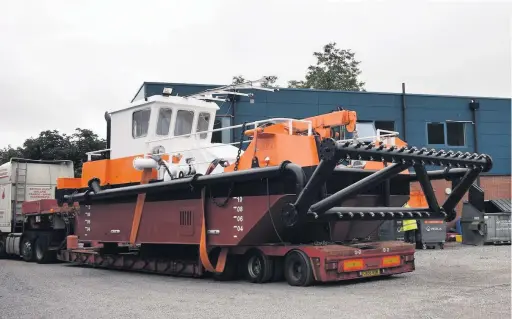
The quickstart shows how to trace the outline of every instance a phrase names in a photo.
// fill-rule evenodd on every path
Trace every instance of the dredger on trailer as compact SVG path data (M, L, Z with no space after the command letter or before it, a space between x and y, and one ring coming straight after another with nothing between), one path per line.
M266 282L284 279L291 285L306 286L315 283L410 272L415 269L413 245L397 241L376 242L374 236L382 221L393 219L454 219L456 205L479 174L491 170L493 160L486 155L418 149L400 144L395 131L362 138L357 136L357 117L354 111L339 109L327 114L301 120L285 118L268 119L220 129L212 129L218 106L212 101L250 95L239 92L245 89L272 90L247 84L228 86L183 97L165 94L134 102L127 108L107 114L108 149L88 154L90 160L84 164L81 178L62 177L57 180L56 201L25 206L25 219L44 214L64 215L71 225L64 248L48 245L43 254L57 254L60 260L74 263L177 275L200 276L210 272L219 280L233 279L242 275L250 282ZM459 178L459 182L442 206L436 200L430 179ZM414 181L420 181L428 207L403 208L410 199L410 183ZM231 144L211 143L212 133L223 130L236 130L237 142ZM443 166L446 170L426 172L425 165ZM416 174L408 174L412 166Z

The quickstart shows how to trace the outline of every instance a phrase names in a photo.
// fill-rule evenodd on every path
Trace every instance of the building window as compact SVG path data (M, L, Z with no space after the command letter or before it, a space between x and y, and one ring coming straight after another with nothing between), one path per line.
M177 113L176 122L174 132L174 136L177 136L191 134L194 115L194 111L184 110L179 110ZM183 136L186 137L190 137L188 136Z
M455 122L449 122L447 123L427 123L427 128L428 144L433 145L460 146L465 146L465 123Z
M223 130L221 131L216 131L212 133L212 143L224 143L226 144L231 143L231 131L229 130ZM220 116L215 118L213 130L231 126L231 118L229 117L220 117Z
M133 138L138 138L146 136L148 132L151 109L145 109L144 110L140 110L133 112L132 117L132 134Z
M198 119L197 125L196 132L200 132L207 131L209 127L210 115L209 113L200 113ZM206 139L208 135L208 133L201 133L200 135L199 133L200 139Z
M156 134L161 136L165 136L169 134L171 120L172 114L172 109L168 108L160 108L156 131Z
M394 121L375 121L375 128L378 129L390 131L394 131L395 129L395 125Z
M427 128L428 144L432 145L436 145L439 144L443 145L445 144L445 140L444 123L427 123Z
M452 122L450 123L446 123L447 139L448 146L464 146L465 144L465 123L456 122Z

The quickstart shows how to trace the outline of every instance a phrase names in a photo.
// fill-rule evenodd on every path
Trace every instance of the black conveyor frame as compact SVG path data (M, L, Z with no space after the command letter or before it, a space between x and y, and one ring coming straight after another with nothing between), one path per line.
M456 215L454 210L457 204L481 172L488 172L492 167L492 160L490 156L483 154L455 152L422 148L422 149L371 144L366 144L355 141L348 142L325 139L320 146L320 163L293 205L298 217L308 217L317 220L322 220L334 218L341 219L345 218L367 220L405 219L409 218L420 219L437 219L442 218L448 221L453 220ZM417 180L420 184L427 200L428 207L420 208L389 207L341 207L343 201L374 186L384 182L388 183L390 178L411 167L415 168L415 173L407 177L408 182ZM377 171L353 184L314 203L318 187L325 183L338 163L341 159L386 162L392 164L387 167ZM462 177L442 206L438 204L430 179L457 178ZM445 167L444 171L427 172L424 165L433 165ZM389 199L383 201L388 205Z

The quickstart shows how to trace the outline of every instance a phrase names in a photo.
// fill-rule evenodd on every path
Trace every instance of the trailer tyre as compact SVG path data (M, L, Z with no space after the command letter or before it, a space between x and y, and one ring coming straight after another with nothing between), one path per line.
M238 275L238 264L237 262L238 256L229 254L228 253L225 266L223 272L219 274L220 273L215 273L213 274L213 278L218 281L232 281L237 279Z
M284 280L284 258L282 257L275 257L274 260L274 271L273 276L271 281L274 282L279 282Z
M26 237L24 238L23 238L20 246L21 255L24 261L29 262L33 262L34 260L33 240L30 239Z
M247 281L254 283L264 283L269 281L272 279L274 271L274 266L273 259L263 253L259 250L250 250L246 255L245 261L245 271L244 271Z
M292 250L287 254L285 258L284 273L285 278L289 285L294 286L303 286L301 287L309 286L314 283L314 279L312 266L308 256L303 252L299 250Z
M35 251L34 253L35 257L35 261L40 264L48 263L53 261L54 260L55 252L53 251L48 250L48 246L46 241L44 237L38 237L36 241L35 242Z
M6 258L7 257L6 248L5 237L0 237L0 259Z

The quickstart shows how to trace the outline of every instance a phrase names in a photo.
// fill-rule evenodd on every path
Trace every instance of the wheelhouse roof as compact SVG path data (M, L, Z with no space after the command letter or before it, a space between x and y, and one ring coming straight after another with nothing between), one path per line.
M212 110L216 111L220 109L218 105L213 102L209 102L202 100L194 98L183 97L179 96L169 96L156 95L149 97L145 100L137 100L133 102L127 107L109 112L109 114L119 113L125 111L145 105L157 102L172 104L181 106L194 107L198 107Z

